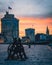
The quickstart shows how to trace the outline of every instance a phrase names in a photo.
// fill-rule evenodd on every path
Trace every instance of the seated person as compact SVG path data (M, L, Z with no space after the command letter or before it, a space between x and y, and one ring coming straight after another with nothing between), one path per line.
M27 59L27 57L25 53L23 45L22 46L21 41L19 37L18 42L16 38L15 37L13 44L10 44L8 47L8 55L7 59L13 59L11 60L16 59ZM16 54L16 58L15 56Z

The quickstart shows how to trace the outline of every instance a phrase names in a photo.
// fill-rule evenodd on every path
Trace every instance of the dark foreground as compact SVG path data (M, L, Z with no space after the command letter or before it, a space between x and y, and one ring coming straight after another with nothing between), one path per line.
M7 56L7 50L8 44L0 44L0 65L52 65L52 48L50 46L46 45L32 45L30 49L27 45L24 45L24 47L26 54L28 57L29 58L25 61L21 61L17 60L15 61L9 60L11 61L5 61L5 60Z

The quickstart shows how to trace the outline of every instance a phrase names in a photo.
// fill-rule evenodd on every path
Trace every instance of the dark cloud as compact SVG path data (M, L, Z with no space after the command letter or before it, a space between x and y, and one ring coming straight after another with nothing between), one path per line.
M47 13L46 17L52 17L52 12L48 13Z
M32 17L30 16L37 17L52 17L52 0L0 0L0 14L2 12L3 13L8 10L8 6L11 6L13 10L12 13L13 13L14 10L14 12L15 16L17 14L19 16L28 16Z
M4 12L8 11L8 7L11 3L10 4L10 0L1 0L0 3L0 13L4 13Z
M0 2L0 6L1 5L4 3Z

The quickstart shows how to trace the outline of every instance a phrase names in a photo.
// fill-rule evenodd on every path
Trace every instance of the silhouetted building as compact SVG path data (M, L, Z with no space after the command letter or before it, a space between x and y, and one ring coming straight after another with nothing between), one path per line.
M12 42L14 36L15 38L19 37L19 20L15 18L13 14L9 14L7 11L6 13L2 19L1 18L2 28L2 32L1 30L2 33L5 37L6 41L5 42L7 43Z
M39 34L36 34L35 39L37 41L46 41L46 34L41 33L37 33Z
M25 34L27 38L28 36L31 42L35 42L35 29L30 28L26 28L28 29L25 29Z
M52 35L49 35L49 41L52 42Z
M49 30L47 25L46 32L46 39L49 40Z
M49 35L49 30L47 25L46 31L46 35Z
M0 33L0 43L4 43L5 39L4 41L4 35Z
M23 42L21 43L26 43L30 42L30 41L29 37L24 36L24 38L23 36L21 41Z

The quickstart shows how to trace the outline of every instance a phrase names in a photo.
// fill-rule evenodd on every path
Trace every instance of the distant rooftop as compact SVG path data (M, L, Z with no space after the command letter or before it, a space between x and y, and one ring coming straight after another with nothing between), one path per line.
M14 14L8 14L10 13L6 11L6 13L2 19L1 17L1 21L3 18L4 20L7 19L9 20L14 19L19 21L19 19L16 19L14 16Z
M14 18L14 15L13 14L9 14L9 12L6 12L5 16L3 17L8 18Z
M26 28L28 29L24 29L27 30L36 30L32 28Z

